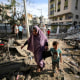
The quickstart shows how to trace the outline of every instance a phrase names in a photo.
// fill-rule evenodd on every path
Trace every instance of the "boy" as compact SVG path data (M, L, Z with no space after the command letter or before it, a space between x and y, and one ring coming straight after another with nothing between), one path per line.
M49 39L50 31L50 30L48 28L47 35L48 33L48 37Z
M54 41L53 44L53 48L50 49L50 50L52 57L52 65L53 71L55 71L55 67L57 67L58 72L59 70L59 61L62 62L62 58L61 53L62 53L60 49L58 47L59 43L56 41ZM54 77L54 74L53 75Z

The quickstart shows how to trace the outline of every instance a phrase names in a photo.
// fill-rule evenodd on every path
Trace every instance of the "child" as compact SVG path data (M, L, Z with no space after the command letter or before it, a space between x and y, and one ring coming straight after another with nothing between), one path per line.
M48 37L49 39L50 31L50 30L48 28L47 35L48 33Z
M61 56L62 58L61 53L62 53L60 49L58 47L59 43L56 41L54 41L53 44L53 48L50 49L50 50L52 57L52 67L54 72L56 67L57 67L58 72L59 70L59 61L62 62L62 60ZM53 75L54 75L54 74L53 73Z

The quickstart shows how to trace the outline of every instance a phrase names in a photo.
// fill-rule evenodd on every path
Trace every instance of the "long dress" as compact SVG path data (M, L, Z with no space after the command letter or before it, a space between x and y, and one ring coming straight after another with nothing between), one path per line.
M36 26L35 27L37 30L38 35L36 36L35 37L32 33L31 35L27 42L28 44L28 51L29 49L32 53L33 51L34 57L34 58L38 66L42 68L44 67L44 63L42 55L43 51L44 51L46 42L48 42L47 38L41 30L41 29Z

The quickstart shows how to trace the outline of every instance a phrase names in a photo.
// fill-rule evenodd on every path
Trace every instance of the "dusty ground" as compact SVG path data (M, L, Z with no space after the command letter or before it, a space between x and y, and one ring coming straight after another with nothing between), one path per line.
M28 64L32 65L33 66L29 72L27 72L27 76L24 77L26 77L25 80L76 80L80 80L80 74L78 74L78 75L73 73L70 69L70 66L65 63L67 60L67 62L72 61L74 60L77 64L78 62L78 68L80 71L80 66L79 62L80 64L80 50L74 50L72 46L67 45L64 41L57 39L50 39L48 40L49 44L49 48L53 47L52 46L52 42L54 41L58 41L59 43L59 47L62 51L62 54L68 54L79 55L79 56L75 57L74 55L73 58L70 56L65 56L67 55L62 56L63 61L64 62L60 63L60 67L63 72L59 75L60 74L55 73L55 75L53 78L52 67L51 57L50 57L45 60L45 65L46 63L44 70L42 72L38 73L36 71L36 65L35 67L36 64L33 57L32 61L31 59L28 59L28 62L27 59L28 57L33 56L32 52L31 55L27 57L26 52L27 52L27 46L24 47L22 51L20 47L22 46L20 46L16 46L16 47L20 53L21 55L25 55L26 57L20 57L16 56L17 60L18 59L24 58L25 59L25 63ZM22 45L23 45L26 40L21 40L23 41L18 40L18 44L19 43ZM60 76L63 76L64 74L64 79L61 79ZM57 78L58 76L58 79Z
M49 59L48 57L45 61L45 65L46 64L44 69L41 73L37 73L35 69L31 71L30 72L28 76L27 75L28 80L60 80L62 79L57 79L58 76L59 78L59 74L55 73L55 77L53 77L52 68L52 64L50 56ZM60 63L60 67L63 72L62 73L60 76L62 76L64 73L64 79L61 80L80 80L80 76L76 74L73 74L73 73L70 69L69 65L66 64L65 61L69 61L68 62L72 60L73 61L72 57L70 56L65 56L67 55L63 56L62 57L63 61L64 62ZM53 47L52 46L52 42L54 41L58 41L59 43L59 48L62 50L62 54L75 54L73 55L78 54L79 56L77 56L77 59L76 63L79 62L80 62L80 54L80 50L74 50L72 46L67 45L64 41L57 39L50 39L48 40L49 44L49 48ZM32 59L29 64L32 64L30 65L35 64L34 59ZM22 49L26 50L26 46ZM22 45L24 43L22 40ZM32 52L31 55L33 56ZM80 67L80 65L77 66Z

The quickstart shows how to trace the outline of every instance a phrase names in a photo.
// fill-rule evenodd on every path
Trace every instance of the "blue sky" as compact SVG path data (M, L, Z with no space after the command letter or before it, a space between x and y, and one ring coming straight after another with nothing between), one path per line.
M42 15L47 18L48 16L48 0L30 0L30 6L28 3L28 7L27 5L28 9L30 9L31 13L34 15L40 16L41 15L41 11L37 9L42 9Z
M41 15L41 11L38 9L42 9L42 15L47 18L48 16L48 0L28 0L27 7L28 12L27 10L27 12L32 14L33 15L40 16ZM1 2L5 3L9 0L0 0L0 4ZM21 3L22 6L23 4L22 0L15 0ZM21 11L22 9L22 7L18 7L17 9Z
M48 3L48 0L28 0L28 1L36 3L40 3L38 4L43 3ZM4 2L4 3L8 1L9 0L0 0L0 2ZM18 0L16 1L20 1L22 0Z
M35 3L48 3L48 0L34 0Z

